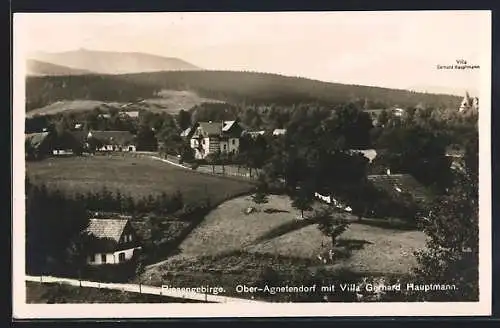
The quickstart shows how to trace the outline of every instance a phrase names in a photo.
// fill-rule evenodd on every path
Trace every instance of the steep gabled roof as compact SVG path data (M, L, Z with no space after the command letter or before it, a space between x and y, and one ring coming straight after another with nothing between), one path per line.
M222 131L222 123L220 122L201 122L200 121L199 126L202 130L204 135L209 136L216 136L221 135Z
M112 240L118 243L123 232L129 220L125 219L97 218L92 218L86 231L94 236L99 239L107 239Z
M233 126L236 122L235 120L231 121L223 121L223 124L222 131L225 132L229 131Z

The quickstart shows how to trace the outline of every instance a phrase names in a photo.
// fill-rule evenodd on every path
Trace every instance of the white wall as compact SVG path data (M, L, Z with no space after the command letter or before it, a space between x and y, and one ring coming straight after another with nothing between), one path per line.
M239 150L239 138L229 138L229 152L238 152ZM233 143L234 141L234 145Z
M229 143L226 141L220 141L220 150L222 153L226 153L229 152Z
M102 260L101 255L104 253L98 253L94 255L96 256L91 256L87 257L87 264L91 265L112 264L118 264L119 262L119 253L125 253L125 259L126 261L131 259L133 255L134 250L136 249L140 249L140 247L135 247L137 248L132 248L124 250L122 250L112 253L105 253L106 257L106 262L102 262ZM93 262L92 259L96 259Z

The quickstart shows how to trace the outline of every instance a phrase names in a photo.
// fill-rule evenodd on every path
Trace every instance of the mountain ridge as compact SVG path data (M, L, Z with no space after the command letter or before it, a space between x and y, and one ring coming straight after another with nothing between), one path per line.
M244 103L253 104L276 104L288 106L303 103L315 103L327 105L333 105L350 102L369 108L387 108L391 106L411 107L421 104L432 107L458 108L461 98L457 96L420 93L399 89L351 85L319 81L305 78L289 77L271 73L261 73L226 71L202 71L167 71L114 75L82 75L69 78L61 76L43 77L30 77L26 80L27 102L27 110L39 108L60 100L93 100L125 102L156 98L161 90L193 91L201 97L218 100L232 104Z
M101 74L121 74L177 70L175 71L192 70L200 70L203 69L190 63L182 59L174 57L167 57L138 52L121 52L80 49L61 52L35 52L30 55L30 59L45 62L56 65L68 67L74 69L85 70Z
M87 70L69 67L46 62L32 59L28 59L26 63L26 74L29 76L55 76L78 75L82 75L95 74L94 72Z

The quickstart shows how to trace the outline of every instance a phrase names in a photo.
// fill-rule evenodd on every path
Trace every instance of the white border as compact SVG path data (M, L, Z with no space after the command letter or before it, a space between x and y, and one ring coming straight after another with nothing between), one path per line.
M13 257L13 317L17 319L56 318L147 318L212 317L255 317L366 316L454 316L491 315L491 157L490 152L491 124L491 11L474 11L484 17L483 40L484 48L480 50L483 55L480 65L482 74L480 93L481 109L479 120L480 146L479 144L480 218L479 244L480 254L480 301L468 303L321 303L276 303L263 305L247 303L243 306L235 304L80 304L25 304L25 250L24 235L25 227L24 214L25 210L24 191L25 166L24 161L24 141L25 97L25 66L22 29L24 18L30 14L14 14L13 23L14 46L13 63L14 67L13 132Z

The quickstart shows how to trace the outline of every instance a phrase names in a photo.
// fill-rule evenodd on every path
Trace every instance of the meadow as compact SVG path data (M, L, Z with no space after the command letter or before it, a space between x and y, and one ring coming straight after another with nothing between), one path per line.
M212 204L217 204L227 199L249 192L253 186L250 182L233 178L213 176L183 169L143 156L126 154L122 155L104 155L73 157L50 158L35 162L26 162L26 174L33 183L42 182L53 188L59 188L70 193L94 191L98 191L105 187L112 192L120 191L122 195L129 195L136 199L151 195L156 195L163 192L171 194L177 191L181 192L185 203L196 202L204 198L209 198Z
M414 252L425 247L426 237L422 231L401 229L396 225L392 227L374 225L372 220L359 222L349 214L345 214L346 219L352 221L347 231L339 237L335 247L333 260L324 261L331 246L331 239L320 232L316 223L306 220L298 220L299 212L292 207L287 196L270 195L268 204L261 205L258 211L250 214L244 214L244 209L255 205L248 196L236 198L223 203L209 213L203 222L195 228L179 246L180 253L156 265L149 267L141 278L153 284L170 283L181 285L195 285L202 282L213 282L229 287L243 283L248 284L259 283L268 270L277 273L280 283L298 283L318 270L326 270L332 279L347 279L344 277L406 277L417 264Z

